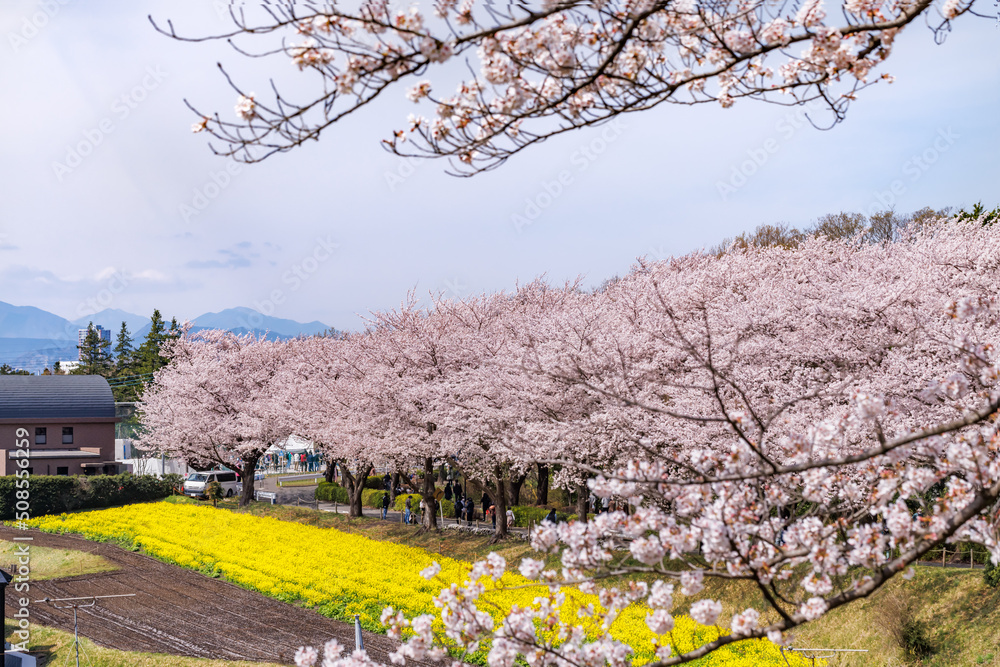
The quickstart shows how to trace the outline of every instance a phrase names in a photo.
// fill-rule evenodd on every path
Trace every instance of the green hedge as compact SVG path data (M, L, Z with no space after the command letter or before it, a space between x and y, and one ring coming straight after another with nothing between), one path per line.
M546 516L550 510L549 508L533 506L515 506L511 508L514 514L515 520L514 525L518 527L528 527L530 522L537 526ZM571 516L575 519L575 515L570 515L563 512L557 512L557 517L559 522L567 522Z
M422 499L422 494L399 494L396 498L393 508L397 511L404 511L406 498L409 497L413 498L411 505L411 511L419 513L420 503ZM453 518L455 509L452 501L442 499L439 503L442 507L446 518ZM440 513L440 509L437 511Z
M159 499L171 495L182 479L177 475L167 475L163 479L150 475L135 475L124 473L117 475L85 476L50 476L32 475L25 480L12 475L0 477L0 520L12 520L20 510L17 506L19 492L28 499L28 513L32 517L84 509L98 508ZM23 488L28 481L27 489Z
M317 500L332 502L336 502L342 504L349 504L348 490L336 483L321 482L317 487L314 495Z
M368 476L363 485L363 489L376 490L384 490L384 482L383 477L379 476Z
M389 493L384 490L378 490L366 488L362 492L362 505L366 507L375 508L381 508L383 497Z
M396 496L395 503L392 508L397 511L405 511L405 503L407 498L412 498L411 507L411 511L419 511L419 507L422 496L419 494L401 494Z

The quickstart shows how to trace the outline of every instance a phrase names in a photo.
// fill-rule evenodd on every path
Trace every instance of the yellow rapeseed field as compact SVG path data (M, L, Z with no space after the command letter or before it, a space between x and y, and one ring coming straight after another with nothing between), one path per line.
M367 630L384 631L378 620L384 607L391 606L409 616L437 612L431 599L442 587L454 582L462 583L470 570L470 564L404 545L375 541L365 537L276 519L217 510L210 507L164 503L148 503L87 512L39 517L30 522L41 530L54 533L73 532L98 541L112 541L142 549L146 553L163 561L224 578L238 585L278 599L311 607L330 617L349 620L357 613ZM515 604L525 608L546 591L516 573L507 573L496 586L489 581L479 605L498 620ZM731 645L693 664L704 666L755 667L786 664L775 645L766 640L746 640ZM634 648L634 661L637 666L653 660L653 635L644 622L649 609L643 605L632 605L616 619L610 634ZM678 615L671 640L685 651L717 638L719 629L700 626L688 617ZM595 597L576 592L568 597L563 617L577 619L576 608L598 603ZM435 581L427 581L418 573L436 560L442 569ZM803 661L790 659L791 665L804 665ZM596 636L600 630L593 626L587 629Z

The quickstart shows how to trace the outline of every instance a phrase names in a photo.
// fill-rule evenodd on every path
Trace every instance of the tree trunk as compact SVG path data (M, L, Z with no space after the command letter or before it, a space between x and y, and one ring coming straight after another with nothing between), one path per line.
M526 479L526 474L522 474L515 478L512 478L510 482L510 490L511 492L510 497L511 505L516 506L520 505L520 495L522 487Z
M498 465L495 469L496 490L495 488L494 504L496 515L496 528L493 541L498 541L504 539L508 536L508 529L506 513L507 509L506 484L501 468Z
M588 506L589 490L586 484L580 484L577 488L577 500L576 504L578 519L581 522L586 523L588 519Z
M537 506L543 506L548 504L549 480L549 469L548 465L536 464L538 480L538 489L536 503Z
M255 497L255 474L257 465L261 457L261 453L248 457L244 457L242 466L240 472L243 483L243 488L240 499L240 507L246 507Z
M364 466L358 472L357 476L352 476L345 463L340 461L341 474L348 492L349 508L349 518L357 518L363 516L362 505L362 495L364 482L372 469L371 465Z
M426 530L438 530L437 509L438 505L437 501L434 497L435 489L435 472L432 457L426 457L424 464L423 485L421 494L424 504L424 515L421 522Z
M330 459L327 464L327 467L325 473L325 481L328 483L333 483L335 478L336 466L336 462L332 459Z
M395 502L396 494L396 490L399 485L400 477L399 471L392 473L391 479L390 500L393 504Z

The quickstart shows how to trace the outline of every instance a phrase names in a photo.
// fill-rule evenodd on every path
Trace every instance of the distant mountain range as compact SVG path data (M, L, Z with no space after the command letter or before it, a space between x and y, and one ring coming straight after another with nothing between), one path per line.
M112 341L124 321L137 346L150 330L150 318L117 309L108 309L71 321L32 306L16 306L0 301L0 363L35 372L52 367L56 361L75 360L78 330L87 327L90 322L112 331ZM283 339L320 334L332 329L319 321L303 323L292 320L267 316L249 308L237 307L214 313L205 313L192 320L192 331L207 329L226 329L238 334L250 333Z

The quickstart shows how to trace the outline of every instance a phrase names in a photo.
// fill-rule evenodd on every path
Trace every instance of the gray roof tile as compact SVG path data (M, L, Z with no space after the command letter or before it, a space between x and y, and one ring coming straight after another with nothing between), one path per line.
M90 418L115 418L114 396L106 379L100 376L76 375L40 376L6 376L0 376L0 419Z

